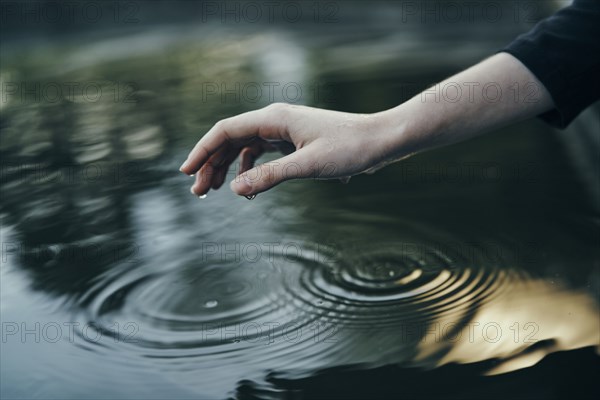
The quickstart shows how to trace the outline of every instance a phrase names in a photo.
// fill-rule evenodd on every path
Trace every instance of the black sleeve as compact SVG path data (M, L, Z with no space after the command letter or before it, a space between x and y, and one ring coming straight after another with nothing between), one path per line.
M585 108L600 98L600 0L575 0L571 5L560 10L555 14L539 23L529 32L520 36L501 51L511 54L523 63L541 82L549 92L555 104L555 109L539 116L556 127L564 128Z

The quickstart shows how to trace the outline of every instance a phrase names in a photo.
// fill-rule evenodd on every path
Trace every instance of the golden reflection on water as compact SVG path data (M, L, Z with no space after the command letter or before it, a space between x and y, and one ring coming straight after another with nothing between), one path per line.
M548 280L523 278L512 282L510 288L491 301L480 306L469 322L457 331L453 331L456 319L442 318L431 323L429 330L431 334L419 343L417 361L431 360L440 357L434 364L438 366L451 363L474 363L497 358L498 363L485 374L492 375L505 373L532 366L551 353L593 346L600 350L600 312L597 302L586 292L579 290L572 290Z

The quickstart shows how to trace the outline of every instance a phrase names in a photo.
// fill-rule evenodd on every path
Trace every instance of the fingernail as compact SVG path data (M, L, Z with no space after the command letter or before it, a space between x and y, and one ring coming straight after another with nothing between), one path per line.
M179 167L179 171L183 172L185 171L183 171L186 166L187 166L188 162L187 160Z
M191 186L190 191L193 195L198 197L200 199L204 199L208 196L205 194L201 195L197 195L193 190L193 186L192 188Z
M245 175L240 175L230 183L230 186L232 190L238 194L243 195L249 194L252 190L252 187L250 183Z

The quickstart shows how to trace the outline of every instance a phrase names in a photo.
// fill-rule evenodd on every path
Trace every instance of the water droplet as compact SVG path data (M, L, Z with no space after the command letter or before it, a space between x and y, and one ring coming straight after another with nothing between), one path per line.
M199 199L204 199L208 196L205 194L197 197L199 197Z
M248 200L254 200L252 199L256 198L256 194L251 195L245 196Z
M207 308L213 308L217 306L218 304L219 303L215 300L209 300L204 303L204 306Z

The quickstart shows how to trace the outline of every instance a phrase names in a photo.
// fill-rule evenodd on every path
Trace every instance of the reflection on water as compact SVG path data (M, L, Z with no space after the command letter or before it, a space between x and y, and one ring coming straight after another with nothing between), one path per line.
M267 38L262 34L244 40L287 49L296 66L275 65L272 52L259 59L237 41L179 46L165 39L168 49L78 67L56 76L45 76L34 64L13 61L0 76L43 83L94 80L109 93L119 86L118 101L106 96L92 102L82 94L53 103L12 98L2 104L2 317L3 327L2 394L27 397L78 397L117 396L223 398L251 381L259 387L269 373L294 382L335 366L358 365L366 369L390 364L434 370L456 363L467 364L494 361L483 372L493 376L535 365L548 353L599 346L597 251L593 239L598 227L567 165L544 127L535 123L518 126L499 135L422 156L369 177L358 177L348 186L319 182L289 183L249 202L222 189L201 201L188 194L189 181L176 170L193 140L217 119L261 104L207 100L198 88L207 82L256 81L268 76L310 78L307 55L297 46L287 46L285 36ZM343 82L359 94L381 81ZM389 92L389 99L368 106L378 109L399 101ZM337 98L336 109L353 107ZM62 340L51 340L58 325ZM427 371L413 379L428 379Z
M433 343L420 343L419 348L419 358L424 358L436 353L445 353L436 364L440 365L452 362L469 363L484 361L490 359L501 359L487 374L497 374L509 372L533 365L551 352L574 349L590 346L598 346L598 327L600 323L598 306L594 299L584 292L570 291L546 280L528 279L521 279L511 283L511 287L507 294L498 298L478 310L474 315L471 322L462 327L456 327L456 331L443 340ZM435 322L436 326L454 326L454 321L448 318L441 318Z

